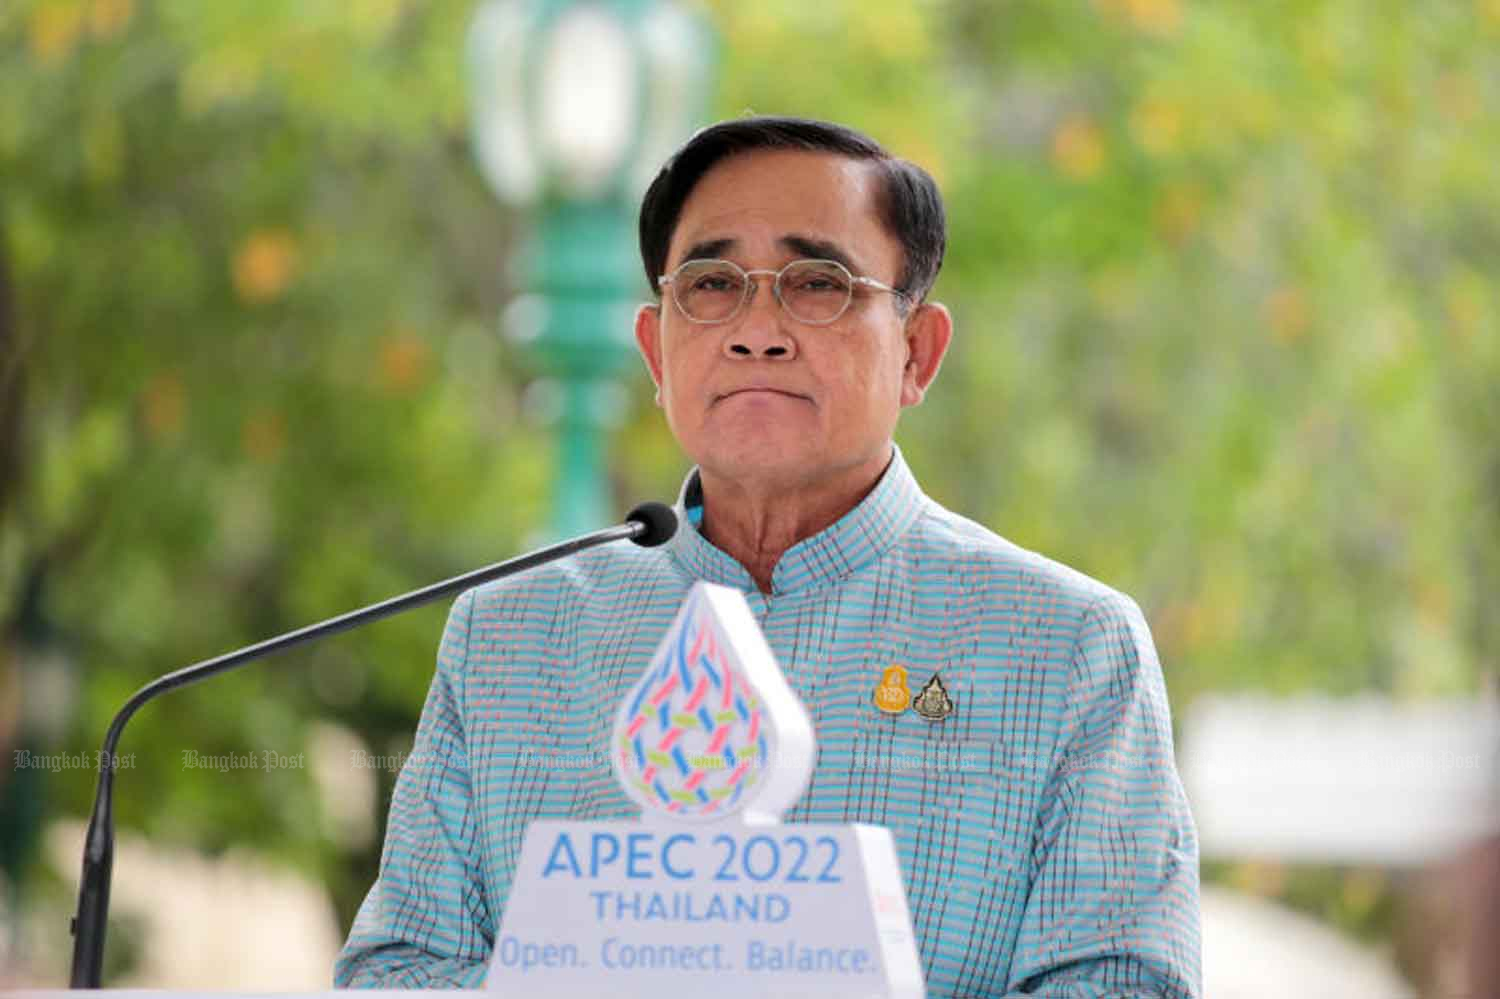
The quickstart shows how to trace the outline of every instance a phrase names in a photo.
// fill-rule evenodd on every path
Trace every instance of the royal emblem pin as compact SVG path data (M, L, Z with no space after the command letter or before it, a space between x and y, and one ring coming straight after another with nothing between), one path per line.
M951 715L954 709L954 705L938 674L934 673L911 704L913 710L923 718L933 722L942 721Z

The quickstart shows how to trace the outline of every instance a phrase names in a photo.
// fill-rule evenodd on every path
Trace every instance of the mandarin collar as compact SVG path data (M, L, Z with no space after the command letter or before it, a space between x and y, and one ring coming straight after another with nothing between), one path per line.
M829 527L793 545L782 556L773 571L771 597L815 589L838 582L877 560L900 540L917 517L924 497L898 446L892 445L892 458L878 483L861 502ZM759 592L753 578L738 561L706 540L688 509L703 506L700 471L696 466L687 475L675 506L681 527L667 548L687 576L753 593Z

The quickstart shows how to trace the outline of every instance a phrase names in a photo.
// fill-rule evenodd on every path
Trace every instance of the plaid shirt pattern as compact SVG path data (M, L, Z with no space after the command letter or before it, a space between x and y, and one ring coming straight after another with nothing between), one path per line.
M1132 600L1083 575L1011 544L923 495L898 450L876 489L839 522L788 550L775 568L772 594L761 594L745 570L689 524L661 549L610 546L463 594L452 607L413 747L393 794L381 867L336 965L336 984L369 988L476 987L482 983L527 824L535 818L616 819L638 815L609 772L607 742L617 704L645 667L693 581L706 580L742 590L791 684L813 717L820 753L811 785L787 821L884 824L895 836L930 996L1184 997L1201 995L1198 857L1195 829L1175 766L1166 691L1147 625ZM877 710L873 691L890 665L906 667L913 696L936 673L954 707L942 721ZM682 517L699 501L695 473L678 501Z

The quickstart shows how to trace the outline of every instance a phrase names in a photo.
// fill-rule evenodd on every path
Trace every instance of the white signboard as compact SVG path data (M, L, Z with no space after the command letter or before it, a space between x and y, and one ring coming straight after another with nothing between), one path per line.
M1493 700L1396 702L1374 697L1340 700L1320 698L1278 699L1243 697L1200 698L1189 711L1182 747L1182 774L1193 807L1205 858L1270 857L1324 863L1359 863L1414 867L1433 863L1500 828L1500 707Z
M714 994L722 996L922 996L919 965L892 841L887 830L865 826L787 825L755 828L736 822L683 826L658 823L538 821L530 827L491 963L490 987L530 996L610 996Z

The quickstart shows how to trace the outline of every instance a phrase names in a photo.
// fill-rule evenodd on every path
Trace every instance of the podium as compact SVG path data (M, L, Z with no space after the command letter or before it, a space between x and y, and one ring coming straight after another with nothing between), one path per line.
M610 744L611 764L619 784L642 811L639 821L537 820L528 827L492 954L487 987L556 999L714 994L722 999L805 996L821 999L918 999L926 994L894 841L882 826L782 824L781 817L805 793L817 756L811 719L782 673L742 595L731 588L695 583L649 666L620 703Z

